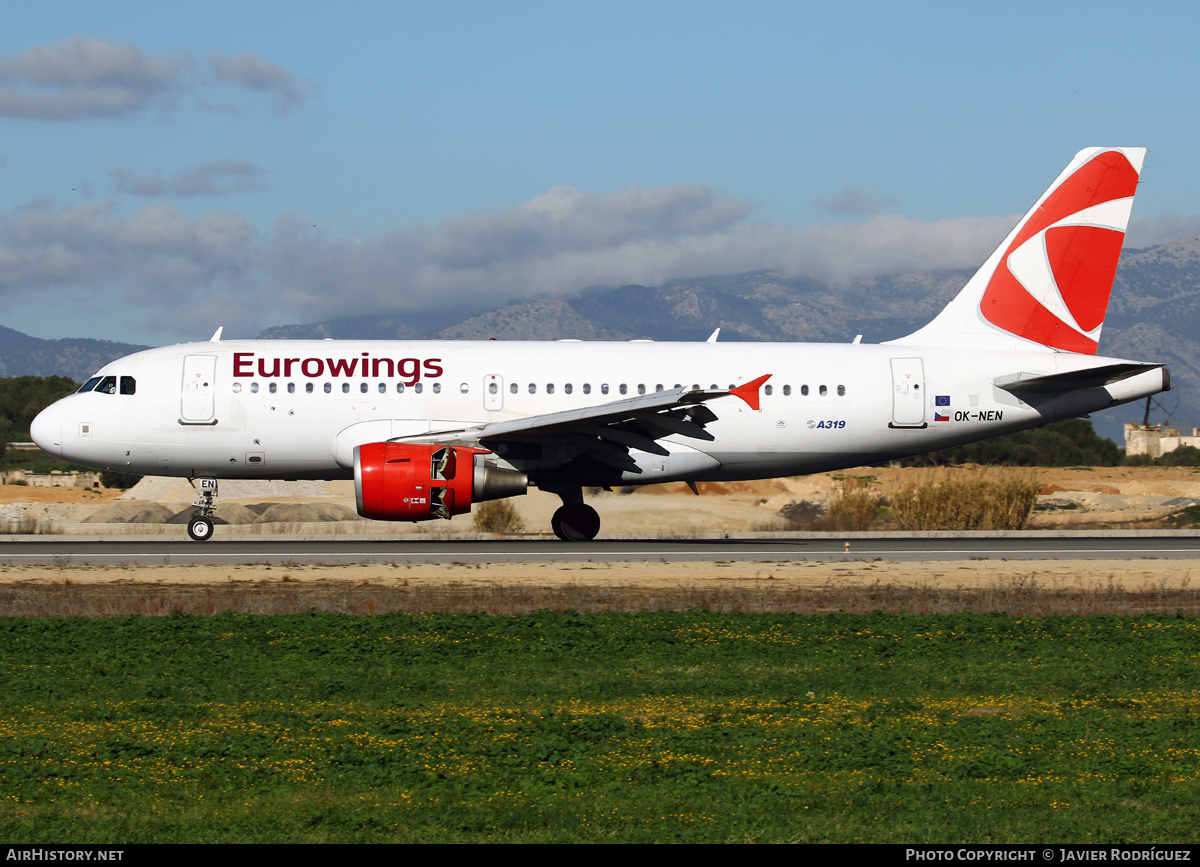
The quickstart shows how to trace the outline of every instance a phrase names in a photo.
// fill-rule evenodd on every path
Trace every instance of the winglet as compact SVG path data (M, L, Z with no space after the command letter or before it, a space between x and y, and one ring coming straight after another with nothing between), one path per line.
M217 329L211 338L210 337L210 342L220 342L223 330L223 326L217 327Z
M729 393L742 399L752 410L757 411L760 409L760 388L773 374L767 374L748 382L734 388L730 389Z

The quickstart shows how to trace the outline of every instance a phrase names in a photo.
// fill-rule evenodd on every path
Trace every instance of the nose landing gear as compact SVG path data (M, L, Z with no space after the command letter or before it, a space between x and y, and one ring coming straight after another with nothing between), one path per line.
M215 499L218 488L217 479L209 477L202 477L197 480L188 479L194 490L198 490L198 498L192 505L198 509L189 521L188 526L188 534L193 541L205 541L211 538L214 530L214 522L212 518L215 511ZM198 480L199 488L195 485Z

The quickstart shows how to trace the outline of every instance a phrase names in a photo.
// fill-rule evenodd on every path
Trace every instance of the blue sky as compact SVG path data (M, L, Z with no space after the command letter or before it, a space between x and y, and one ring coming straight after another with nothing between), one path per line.
M149 343L205 338L222 323L228 336L252 336L266 325L451 306L466 316L527 296L569 297L595 286L767 268L839 281L902 268L977 265L1078 149L1096 144L1150 147L1128 244L1142 246L1198 232L1200 79L1190 68L1200 11L1181 3L858 3L550 2L101 4L51 1L7 7L0 35L0 323L42 337L85 336Z

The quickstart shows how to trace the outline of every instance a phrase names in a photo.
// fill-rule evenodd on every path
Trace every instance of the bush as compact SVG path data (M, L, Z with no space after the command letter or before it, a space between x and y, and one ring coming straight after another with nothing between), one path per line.
M104 470L100 474L100 482L105 488L116 489L129 489L138 483L144 477L137 474L124 473Z
M850 477L835 479L833 489L826 506L824 522L828 530L866 530L873 524L878 514L881 498L879 494L869 486L873 478Z
M504 534L510 534L519 531L522 527L524 522L518 510L506 499L483 502L474 508L474 527L481 532Z
M1123 466L1156 466L1154 459L1149 454L1137 454L1135 455L1127 455L1123 461Z
M995 530L1024 528L1034 508L1040 486L1034 477L991 477L986 472L969 474L951 472L919 485L910 485L896 494L892 502L892 517L902 530Z
M1195 467L1200 466L1200 449L1191 446L1183 445L1178 448L1161 456L1157 461L1158 466L1183 467Z
M903 466L950 466L970 463L986 465L1028 466L1116 466L1122 462L1122 453L1115 443L1096 434L1090 421L1083 419L1073 419L1045 427L1013 433L999 437L935 452L902 461Z
M798 501L793 501L778 510L777 515L795 528L808 528L826 515L824 505L806 500ZM778 529L773 525L771 529Z

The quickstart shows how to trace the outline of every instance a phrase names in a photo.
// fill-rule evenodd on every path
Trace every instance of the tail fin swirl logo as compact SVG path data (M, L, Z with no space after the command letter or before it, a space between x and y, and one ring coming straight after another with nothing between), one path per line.
M1134 166L1123 151L1102 150L1060 179L1027 218L1008 245L980 300L980 312L988 322L1012 334L1057 349L1088 354L1095 354L1138 181L1140 166Z

